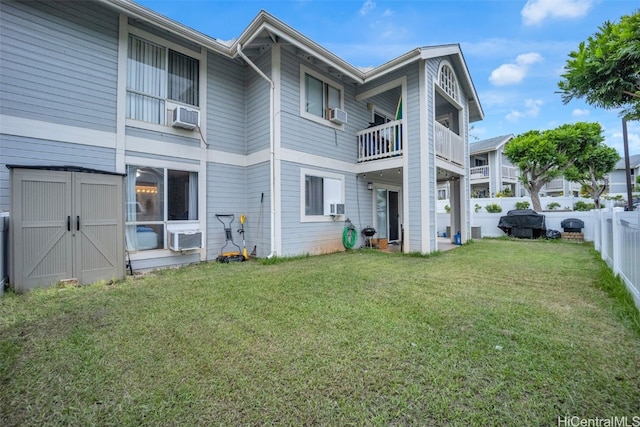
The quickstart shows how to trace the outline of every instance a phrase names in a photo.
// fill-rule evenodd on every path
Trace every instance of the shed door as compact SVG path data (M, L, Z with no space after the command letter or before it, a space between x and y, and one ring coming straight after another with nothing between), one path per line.
M13 255L11 280L16 291L24 291L37 287L44 287L61 280L75 278L82 284L124 276L124 201L122 176L89 173L12 168L12 241Z
M22 291L51 284L63 279L73 277L72 254L72 235L68 230L68 223L71 219L72 211L71 182L72 178L70 173L40 170L21 170L17 169L12 172L12 212L11 217L13 237L13 279L16 290Z
M75 172L73 176L74 202L74 211L73 224L75 232L74 241L74 272L80 283L91 283L98 280L123 277L124 273L124 235L123 220L124 216L123 181L122 176L93 174Z

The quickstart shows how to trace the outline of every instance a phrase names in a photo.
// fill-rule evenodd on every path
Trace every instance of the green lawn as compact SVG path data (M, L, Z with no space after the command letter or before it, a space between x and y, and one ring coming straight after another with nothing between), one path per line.
M0 426L89 425L302 425L459 426L557 425L557 416L597 418L640 415L640 317L622 288L589 245L541 241L486 239L431 257L405 256L367 250L267 263L206 264L161 272L117 283L34 291L26 295L5 294L0 303Z

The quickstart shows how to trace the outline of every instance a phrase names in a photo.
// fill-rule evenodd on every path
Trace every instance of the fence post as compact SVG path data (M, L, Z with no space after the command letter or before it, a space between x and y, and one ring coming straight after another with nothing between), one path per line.
M610 256L612 260L612 269L615 276L619 275L621 270L622 246L622 227L620 221L620 211L613 210L612 215L612 242L613 252Z

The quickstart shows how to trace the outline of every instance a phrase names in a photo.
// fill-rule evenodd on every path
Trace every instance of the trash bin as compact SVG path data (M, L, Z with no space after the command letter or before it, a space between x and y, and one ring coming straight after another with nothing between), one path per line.
M455 234L454 239L454 243L457 245L461 245L461 236L460 232L459 232Z

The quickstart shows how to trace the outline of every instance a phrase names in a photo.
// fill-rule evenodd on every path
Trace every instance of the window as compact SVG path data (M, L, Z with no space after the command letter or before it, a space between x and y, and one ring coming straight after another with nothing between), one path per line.
M447 190L445 189L438 189L438 200L443 200L447 199Z
M324 215L324 203L323 178L315 176L305 176L305 215Z
M127 169L126 190L126 228L127 248L132 251L163 249L165 245L166 224L175 221L198 221L198 173L192 172L160 168L142 167L130 165Z
M319 74L301 65L301 115L310 119L324 123L328 123L330 116L330 110L336 108L343 109L343 86L326 80Z
M446 63L441 66L439 74L439 86L454 100L458 101L458 90L457 81L453 69Z
M158 124L165 124L166 118L166 101L173 101L197 107L199 103L199 61L177 52L130 34L128 44L127 87L127 118Z
M330 216L330 205L344 203L344 177L337 174L301 169L301 219L303 222L308 221L316 221L333 220Z

